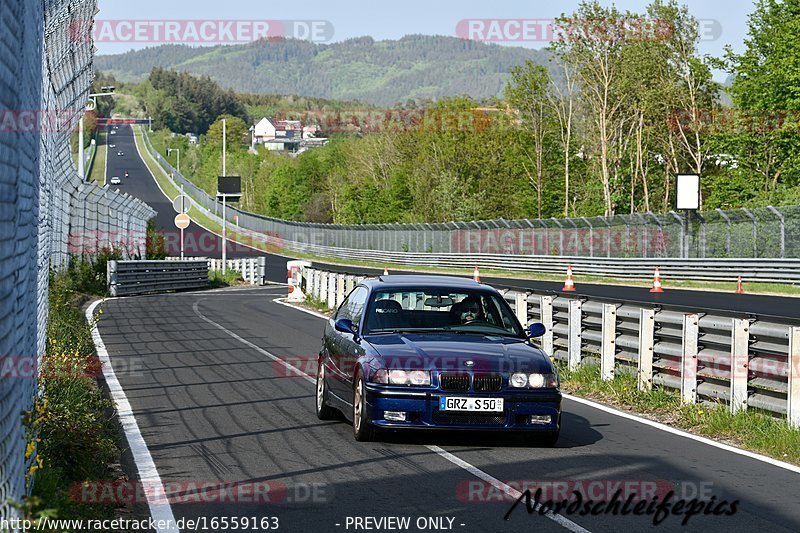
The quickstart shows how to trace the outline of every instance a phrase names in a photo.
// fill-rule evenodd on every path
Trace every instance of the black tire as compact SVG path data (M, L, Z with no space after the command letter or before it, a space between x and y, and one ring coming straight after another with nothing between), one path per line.
M327 385L324 378L325 373L324 368L324 364L320 360L316 378L316 411L317 417L321 420L331 420L337 418L337 411L327 404Z
M375 428L368 422L367 415L366 397L363 378L360 372L356 376L353 395L353 427L355 440L361 442L369 442L375 439Z

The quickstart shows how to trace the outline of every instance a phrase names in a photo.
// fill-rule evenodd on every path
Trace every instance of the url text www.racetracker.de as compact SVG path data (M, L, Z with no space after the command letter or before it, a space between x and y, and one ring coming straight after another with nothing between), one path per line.
M183 532L220 531L232 530L257 532L276 531L280 530L280 522L278 517L256 516L218 516L204 516L196 518L182 518L175 520L157 520L152 518L142 519L127 519L121 518L101 520L88 519L74 520L63 520L46 517L36 521L16 518L6 519L0 519L0 532L12 531L24 533L35 531L72 531L77 532L138 531L179 531Z

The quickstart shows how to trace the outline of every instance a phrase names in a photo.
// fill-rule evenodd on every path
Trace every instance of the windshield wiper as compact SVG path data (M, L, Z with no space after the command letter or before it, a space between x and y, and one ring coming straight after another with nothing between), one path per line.
M393 334L416 333L440 333L444 332L449 333L465 333L463 332L446 328L390 328L386 329L372 330L367 334Z

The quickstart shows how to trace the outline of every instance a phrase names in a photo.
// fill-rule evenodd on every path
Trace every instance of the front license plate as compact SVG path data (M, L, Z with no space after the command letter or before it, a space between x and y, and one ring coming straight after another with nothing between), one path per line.
M440 411L461 411L484 412L503 412L504 402L503 398L477 398L455 397L440 397Z

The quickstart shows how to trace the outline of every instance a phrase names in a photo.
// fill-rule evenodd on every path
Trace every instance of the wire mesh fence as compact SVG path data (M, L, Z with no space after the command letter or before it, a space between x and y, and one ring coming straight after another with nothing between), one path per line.
M751 209L717 210L690 214L673 212L557 219L494 220L444 223L340 225L293 222L259 215L228 206L226 218L231 224L285 241L332 247L418 253L470 253L622 258L800 258L800 206L767 207ZM222 204L180 173L157 152L145 134L146 148L178 185L209 213L221 218Z
M19 501L28 489L25 472L34 456L26 453L27 436L21 413L29 410L38 391L37 370L46 346L49 274L51 268L63 268L72 256L106 247L120 248L128 257L145 254L146 220L156 214L145 204L129 196L82 181L78 175L70 149L70 135L87 100L92 78L93 42L84 38L77 39L74 30L93 18L97 10L96 0L0 0L0 110L4 119L0 139L0 280L0 477L0 520L13 517L17 511L8 502Z

